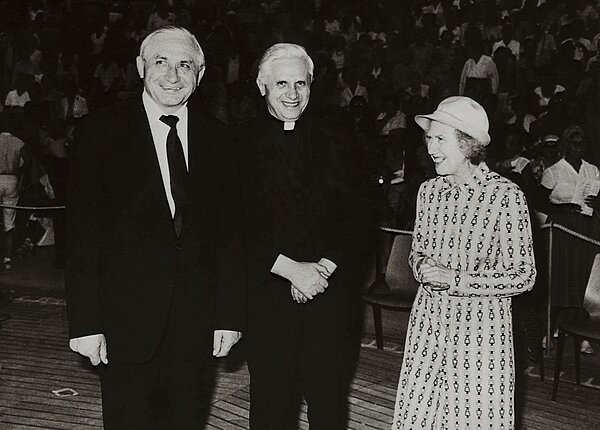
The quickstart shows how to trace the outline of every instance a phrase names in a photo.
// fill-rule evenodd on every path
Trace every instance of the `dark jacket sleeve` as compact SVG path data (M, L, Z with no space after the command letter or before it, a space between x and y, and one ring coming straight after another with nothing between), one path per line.
M221 187L218 215L218 231L217 235L218 249L217 262L218 278L215 317L215 329L244 331L246 323L247 303L247 281L245 251L243 244L241 186L239 170L239 153L236 149L232 138L232 134L223 128L219 133L217 158L219 182Z
M65 281L69 334L71 338L79 337L103 332L101 319L99 289L100 243L100 223L104 208L100 199L102 193L100 171L102 164L99 152L100 145L97 136L105 136L107 129L103 127L104 122L87 120L77 127L73 150L70 156L71 162L66 203L66 250Z

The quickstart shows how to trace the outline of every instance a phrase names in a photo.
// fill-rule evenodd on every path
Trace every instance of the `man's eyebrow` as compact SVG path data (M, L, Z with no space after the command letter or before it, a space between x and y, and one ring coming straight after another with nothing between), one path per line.
M156 54L155 56L151 57L150 56L150 60L167 60L168 62L168 57L162 54ZM190 58L191 59L183 59L179 61L179 64L194 64L194 60Z

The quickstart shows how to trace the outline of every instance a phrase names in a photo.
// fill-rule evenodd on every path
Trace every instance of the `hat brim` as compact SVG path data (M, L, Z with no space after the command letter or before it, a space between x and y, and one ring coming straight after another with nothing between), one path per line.
M480 142L485 146L490 143L491 139L488 133L469 123L464 122L459 118L446 112L437 110L431 114L425 115L416 115L414 119L417 124L425 131L429 129L431 121L436 121L452 127L467 134Z

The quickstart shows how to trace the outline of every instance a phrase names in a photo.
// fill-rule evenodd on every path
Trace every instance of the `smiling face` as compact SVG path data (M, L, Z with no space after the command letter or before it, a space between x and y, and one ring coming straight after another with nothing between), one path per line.
M190 39L182 35L172 34L156 34L149 42L143 54L145 58L137 57L137 67L139 75L144 81L145 90L166 114L172 114L184 105L197 87L204 71L203 59Z
M460 149L460 143L456 134L456 129L448 125L435 121L431 121L428 129L425 133L425 140L428 152L434 163L436 172L439 176L453 176L457 181L461 181L469 177L472 173L475 167Z
M307 62L300 58L280 58L272 61L269 65L269 71L263 78L266 82L257 79L257 84L261 93L266 99L269 111L273 116L282 121L296 121L301 115L308 103L310 96L310 77Z

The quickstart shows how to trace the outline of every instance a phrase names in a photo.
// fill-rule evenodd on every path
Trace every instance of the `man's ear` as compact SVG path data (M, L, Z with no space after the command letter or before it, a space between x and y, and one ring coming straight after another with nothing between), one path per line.
M142 79L144 78L144 61L141 56L137 56L136 60L136 64L139 77Z
M199 69L197 76L197 84L195 85L199 85L205 71L206 67L205 65L202 65Z
M256 83L259 89L261 96L263 96L263 98L266 94L266 87L264 83L259 79L257 77L256 82Z

